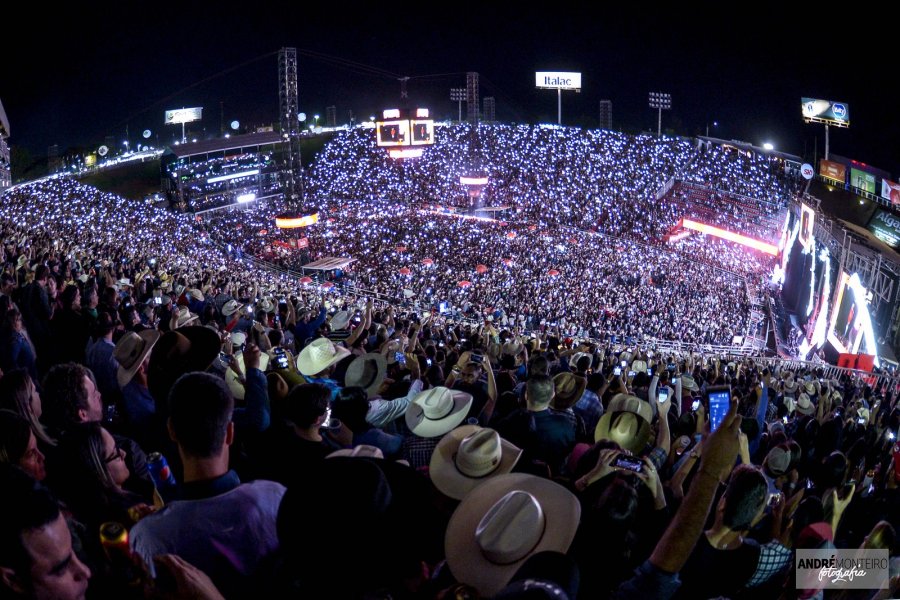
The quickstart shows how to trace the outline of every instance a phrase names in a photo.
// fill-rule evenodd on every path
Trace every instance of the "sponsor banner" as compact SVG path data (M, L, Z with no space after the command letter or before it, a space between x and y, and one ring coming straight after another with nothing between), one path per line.
M900 184L892 182L882 178L881 185L881 197L889 201L894 205L900 205Z
M192 108L185 108L165 111L165 124L177 124L186 123L203 119L202 118L202 107L196 107Z
M889 211L881 209L876 209L867 227L877 238L895 249L900 249L900 218Z
M555 89L559 88L562 89L581 90L581 73L577 72L536 72L536 88Z
M801 167L801 174L805 180L811 180L815 173L814 168L809 163L804 163Z
M304 248L308 248L309 244L309 239L305 237L297 239L297 247L301 249Z
M850 184L852 186L870 193L874 194L876 193L875 180L875 175L855 168L851 167L850 172Z
M804 590L836 590L859 589L875 590L884 587L888 582L890 562L888 550L873 550L828 548L811 550L797 549L795 558L796 578L796 588Z
M850 123L850 115L848 103L803 97L801 100L801 106L803 118L809 121L826 123L842 127L848 127Z
M819 171L821 176L840 182L841 184L846 183L847 177L846 167L839 163L823 159L820 159Z

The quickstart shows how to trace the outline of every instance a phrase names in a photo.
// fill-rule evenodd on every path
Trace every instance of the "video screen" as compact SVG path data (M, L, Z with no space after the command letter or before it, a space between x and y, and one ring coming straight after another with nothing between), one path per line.
M377 123L377 146L381 147L402 146L409 145L410 136L409 135L409 120L398 120L394 121L388 121Z
M411 120L412 134L412 145L434 144L434 121L429 119L429 120Z
M835 289L835 297L827 340L842 353L852 353L876 354L877 350L874 345L874 336L866 299L866 291L863 287L857 274L849 275L843 271Z

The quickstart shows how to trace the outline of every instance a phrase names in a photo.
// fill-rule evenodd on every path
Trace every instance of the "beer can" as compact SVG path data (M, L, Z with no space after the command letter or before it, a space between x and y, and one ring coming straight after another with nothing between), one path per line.
M176 486L176 480L164 456L159 452L153 452L148 455L148 467L149 473L157 489L160 490Z

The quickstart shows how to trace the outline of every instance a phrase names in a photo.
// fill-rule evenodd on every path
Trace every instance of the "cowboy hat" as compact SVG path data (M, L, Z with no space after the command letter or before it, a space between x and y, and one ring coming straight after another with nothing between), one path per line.
M815 385L811 382L806 382L804 385L805 390L808 395L814 395L816 391Z
M222 307L222 315L228 317L233 315L239 311L243 305L238 302L234 299L229 299Z
M581 398L586 386L586 378L574 374L570 372L561 372L553 377L555 392L554 396L551 402L551 407L557 410L565 410L575 405Z
M117 372L117 381L120 387L124 388L132 379L149 354L161 335L159 331L148 329L137 333L130 331L126 332L118 342L115 347L113 355L119 365Z
M297 358L297 367L301 374L309 377L314 376L346 357L350 355L350 351L342 346L336 345L327 338L318 338L306 346L300 353Z
M472 395L458 390L452 390L442 386L438 386L421 392L415 396L406 411L405 416L406 423L412 433L419 437L430 438L441 436L455 428L464 420L473 400Z
M429 469L429 475L436 488L448 497L460 500L471 490L493 477L509 473L520 458L522 450L502 438L495 430L474 425L465 425L452 430L443 436L432 454Z
M810 397L805 393L801 393L799 397L795 406L795 411L801 414L805 415L809 415L815 413L816 407L812 403Z
M345 457L357 457L383 459L384 457L382 450L379 448L371 445L361 444L352 448L339 449L327 455L326 458Z
M556 482L529 474L511 473L492 478L477 487L464 498L451 517L447 527L445 539L445 553L451 572L458 581L471 585L484 597L491 597L504 587L529 556L547 550L566 553L574 538L580 518L581 508L576 496Z
M220 337L213 330L202 326L188 326L169 331L161 336L151 350L148 371L148 385L154 397L159 401L165 401L172 384L183 374L194 371L205 371L217 357L221 347Z
M643 450L651 436L650 422L652 418L652 409L648 403L635 396L619 393L611 399L608 409L600 419L595 429L595 440L608 439L616 442L625 449L637 453Z
M384 356L378 353L368 353L354 359L347 368L344 379L346 387L356 386L364 388L370 398L378 393L386 375L387 367L387 362Z
M116 281L116 286L120 288L127 287L133 287L131 282L129 278L125 277L123 277Z
M350 313L345 310L341 310L333 315L329 322L332 331L336 331L346 329L350 321Z
M590 368L590 364L594 361L592 355L586 352L577 352L568 361L570 369L574 370L578 368L576 367L583 357L588 357L591 361L588 368Z
M699 387L693 377L685 374L681 376L681 380L682 388L691 391L699 391Z
M203 292L200 290L195 288L187 289L187 294L191 297L198 301L203 302L205 299Z
M508 355L516 357L523 352L524 345L519 342L513 341L508 341L502 345L501 350L501 355Z
M176 330L182 328L194 322L199 318L197 314L191 313L187 306L180 306L177 311L175 326Z
M267 313L271 313L275 311L275 306L273 302L268 298L264 298L260 300L257 306L258 309Z
M245 388L243 383L239 380L236 372L229 367L225 372L225 380L235 399L240 400L245 399ZM270 359L269 354L261 351L260 356L259 369L266 373ZM233 356L236 363L242 372L246 373L243 353L236 351ZM267 376L273 374L280 375L284 380L287 374L283 371L278 373L267 372ZM234 347L240 345L235 342L235 337L240 334L236 333L232 335L232 343ZM286 385L290 388L290 384L285 380Z

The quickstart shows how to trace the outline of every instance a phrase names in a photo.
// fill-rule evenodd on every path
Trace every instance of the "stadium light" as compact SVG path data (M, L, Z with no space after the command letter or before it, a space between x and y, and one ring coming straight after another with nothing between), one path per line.
M763 145L764 150L769 151L770 151L774 150L774 146L773 144L769 142L765 142Z
M320 117L318 114L315 114L314 117L315 123L316 128L318 124L318 121Z
M661 114L662 110L671 110L671 94L660 92L649 92L649 107L654 108L658 110L658 138L661 134Z
M706 137L709 137L709 130L710 126L708 122L706 125ZM718 126L718 122L717 121L713 121L712 125L714 128Z

